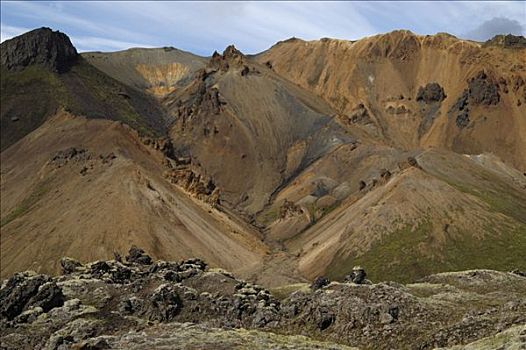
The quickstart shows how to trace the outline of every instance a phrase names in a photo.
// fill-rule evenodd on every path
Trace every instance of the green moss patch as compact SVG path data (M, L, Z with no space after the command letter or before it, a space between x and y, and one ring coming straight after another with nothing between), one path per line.
M327 270L329 278L340 279L350 272L354 265L360 265L366 269L369 279L375 282L389 280L405 283L413 282L427 275L440 272L473 269L490 269L506 271L515 268L526 269L526 261L523 256L526 249L526 225L521 224L501 232L488 234L484 237L477 238L470 234L464 233L448 237L445 244L438 247L434 246L431 231L432 227L429 221L424 221L414 227L408 226L387 235L378 241L365 253L361 255L352 255L346 258L336 255Z
M20 204L12 211L0 220L0 228L6 225L12 221L24 215L40 201L42 197L44 197L46 193L48 193L51 187L51 179L46 179L46 180L39 182L28 196L22 200Z

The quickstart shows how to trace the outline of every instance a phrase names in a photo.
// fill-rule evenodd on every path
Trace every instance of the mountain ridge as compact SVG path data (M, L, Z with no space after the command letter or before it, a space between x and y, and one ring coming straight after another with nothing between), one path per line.
M354 41L323 39L315 41L285 40L256 55L245 55L233 46L205 58L173 48L134 49L111 53L82 53L65 72L29 60L26 67L2 67L2 276L32 266L45 273L56 272L60 252L78 243L83 226L98 251L76 256L82 260L108 258L113 250L135 243L148 249L155 258L184 258L197 253L214 264L227 267L256 280L277 285L313 278L320 274L338 277L357 263L375 265L369 269L375 278L411 281L425 275L448 270L476 268L482 262L476 255L477 247L485 250L489 268L524 268L515 253L525 248L526 219L522 210L525 199L524 158L526 90L519 38L497 38L486 45L459 39L447 34L419 36L407 31L396 31ZM51 227L62 216L58 194L75 199L75 190L83 195L71 207L85 214L79 218L68 214L65 227ZM21 247L16 239L31 227L42 242ZM115 217L137 216L136 230L124 223L114 223L106 213L113 213ZM113 194L113 206L97 198L91 189ZM178 243L186 252L170 253ZM129 205L127 198L135 198L141 205ZM404 253L416 245L421 248L408 255ZM384 258L392 262L391 267L381 263ZM491 242L500 242L498 248L491 249ZM110 178L120 176L126 185ZM67 133L77 135L79 143Z

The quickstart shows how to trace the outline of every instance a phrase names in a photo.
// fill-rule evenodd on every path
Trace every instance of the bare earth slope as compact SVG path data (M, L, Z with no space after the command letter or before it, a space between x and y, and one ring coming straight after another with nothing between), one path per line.
M163 103L174 118L170 133L177 151L189 156L201 165L222 191L221 199L227 205L249 215L257 213L269 202L274 191L313 161L327 153L335 146L351 142L353 138L331 119L332 111L328 105L315 96L282 79L266 67L252 62L232 46L226 49L223 55L215 54L207 65L184 90L175 92L164 99Z
M56 273L60 256L67 254L86 261L112 257L114 252L124 253L131 243L146 247L158 258L170 259L201 255L215 265L237 270L249 269L260 260L266 249L254 231L231 221L223 214L193 199L163 178L162 153L143 144L135 131L117 122L78 118L65 113L60 113L1 154L2 171L1 184L2 198L1 271L2 277L27 268L48 273ZM76 155L70 152L71 147L76 149Z
M521 252L526 248L526 180L517 172L513 178L502 172L496 173L466 157L433 151L428 151L416 157L421 168L412 167L394 170L388 181L379 182L374 188L366 188L352 196L310 228L291 239L287 244L294 254L298 253L300 270L312 278L321 274L342 278L355 264L370 266L371 277L376 280L393 278L399 281L407 281L438 271L466 269L476 267L489 267L504 269L514 266L526 268Z

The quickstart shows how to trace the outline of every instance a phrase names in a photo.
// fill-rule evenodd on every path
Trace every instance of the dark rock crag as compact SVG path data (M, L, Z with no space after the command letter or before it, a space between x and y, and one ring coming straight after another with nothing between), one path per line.
M468 127L471 121L469 116L470 106L473 105L481 105L488 106L497 105L500 101L499 84L496 80L489 76L483 71L479 71L475 76L468 80L468 88L464 90L462 94L451 108L448 113L450 117L454 117L456 126L461 129Z
M42 28L36 29L14 38L6 41L1 44L1 53L0 64L11 70L19 70L34 64L44 66L52 71L61 73L66 71L75 63L79 56L75 48L72 44L68 36L58 31L53 31L49 28Z
M526 38L523 36L518 36L509 34L507 35L496 35L491 39L486 41L483 46L500 46L506 48L517 49L521 49L526 48Z
M429 83L424 87L420 87L417 93L416 98L417 101L422 101L426 103L440 102L446 98L444 90L438 83Z
M429 130L437 116L442 102L446 97L447 97L443 88L438 83L434 82L420 87L417 93L416 97L416 101L419 102L420 108L420 113L422 116L422 120L420 123L418 131L419 136L423 135Z

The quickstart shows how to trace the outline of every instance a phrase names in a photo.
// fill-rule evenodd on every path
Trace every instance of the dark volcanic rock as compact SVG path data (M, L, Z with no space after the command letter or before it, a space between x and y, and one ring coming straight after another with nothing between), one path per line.
M494 79L490 77L483 71L480 71L468 81L468 88L464 90L462 94L448 112L449 118L454 117L456 126L461 129L466 127L470 124L469 111L469 105L483 105L487 106L496 105L500 102L499 85Z
M479 71L476 76L469 80L468 87L469 91L470 103L488 105L494 105L498 104L500 100L500 96L498 91L498 87L497 83L487 76L487 74L483 71Z
M181 300L177 292L171 284L163 284L157 288L149 299L143 313L148 319L158 321L164 322L172 320L176 316L182 305Z
M310 287L313 290L317 290L325 286L329 285L330 282L327 278L323 276L318 276L313 282Z
M78 269L82 267L82 264L78 261L74 259L68 257L64 257L60 260L60 264L62 269L62 273L64 274L68 274L76 272Z
M0 61L1 65L5 66L10 70L18 70L34 64L41 65L55 72L62 72L67 71L78 58L78 54L67 35L57 31L53 31L48 28L39 28L6 41L1 44L1 52Z
M189 259L177 262L158 261L150 265L144 265L139 262L100 261L79 266L64 259L72 272L55 278L28 272L18 274L3 282L0 291L0 333L3 349L41 349L154 348L179 346L183 348L216 349L222 331L240 329L240 334L249 334L252 338L255 331L308 336L364 348L374 344L374 349L425 349L466 344L526 322L525 279L522 272L508 273L486 270L449 273L428 276L420 282L406 286L391 282L372 284L366 278L364 269L355 267L345 283L331 282L322 277L316 279L311 289L305 283L286 286L287 292L278 299L268 290L255 284L238 279L223 269L207 269L206 263L199 259ZM192 330L197 326L216 332L204 341L196 339ZM319 348L296 336L293 349ZM190 331L176 340L174 336L182 324ZM235 347L250 348L245 339L237 338ZM135 247L133 255L143 256L144 252ZM169 272L178 276L173 279L165 278ZM155 329L163 331L152 338ZM265 342L259 349L270 348Z
M55 282L51 281L46 283L39 288L38 292L30 301L31 307L42 307L43 312L47 312L56 307L60 307L64 304L65 298L61 290Z
M460 111L464 110L467 107L468 103L469 96L469 92L468 90L464 90L464 91L461 96L460 96L452 107L451 110Z
M104 274L108 273L111 269L110 265L104 261L98 261L90 265L90 272L93 276L97 278L101 278Z
M8 280L6 285L0 292L0 316L9 320L13 319L23 311L31 298L36 295L40 286L49 281L49 277L42 275L30 276L20 273L21 274L16 274Z
M437 83L433 82L434 83L429 83L424 87L420 87L417 94L416 99L418 101L422 101L427 104L435 102L440 102L446 98L443 88Z
M526 38L523 36L517 36L510 34L506 35L497 35L492 38L484 43L484 46L501 46L505 48L526 48Z
M139 248L135 246L131 246L133 247L129 250L129 253L127 257L126 255L126 261L132 263L136 263L144 265L148 265L152 264L152 260L151 257L146 254L144 250Z
M458 128L464 128L468 126L470 122L468 111L467 109L466 109L461 112L461 113L457 115L455 122Z
M352 282L357 284L361 284L365 282L366 282L366 278L367 274L363 268L359 266L355 266L352 271L349 275L345 277L345 281Z
M4 287L0 291L0 318L12 320L24 311L34 307L41 307L45 313L53 308L63 305L64 301L64 296L61 290L56 283L52 281L50 277L45 275L33 275L26 273L18 273L9 279Z

